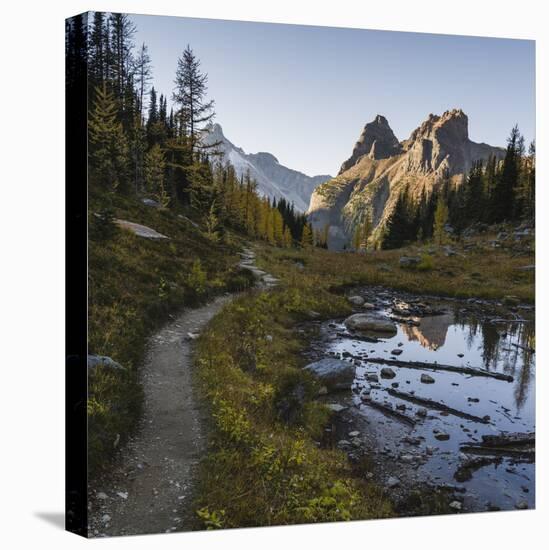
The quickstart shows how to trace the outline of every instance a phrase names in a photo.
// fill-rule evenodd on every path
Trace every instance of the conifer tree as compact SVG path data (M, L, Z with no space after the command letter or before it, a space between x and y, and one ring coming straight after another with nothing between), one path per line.
M505 220L512 220L514 212L515 192L519 174L519 166L520 158L519 154L521 138L518 126L514 126L509 137L505 156L501 170L497 177L495 190L492 202L493 222L499 223Z
M312 231L310 225L306 223L303 228L303 230L301 240L301 246L304 248L308 248L312 246L313 246L313 236Z
M159 145L155 143L145 155L145 165L144 169L146 186L147 190L152 196L162 207L168 207L170 199L165 187L165 175L166 163L164 153Z
M109 189L114 190L120 187L124 190L127 179L128 157L128 149L127 140L123 130L122 125L118 119L116 103L112 93L107 91L105 84L102 88L96 88L95 94L96 98L89 122L89 140L90 160L92 168L91 173L98 183Z
M137 56L135 60L135 64L134 68L135 72L135 83L137 87L139 100L138 105L138 109L141 116L143 119L144 103L144 99L150 82L152 78L152 70L151 61L146 44L142 43Z
M446 202L442 196L440 196L437 202L437 205L434 216L433 234L435 243L439 245L443 244L446 235L445 230L445 226L447 222L448 218L448 208Z
M189 139L189 144L193 155L202 149L216 146L220 143L204 146L202 138L204 134L208 132L208 123L215 117L214 106L214 101L206 98L208 75L200 71L200 62L189 45L178 60L175 82L175 90L173 94L173 101L178 107L177 115L184 130Z

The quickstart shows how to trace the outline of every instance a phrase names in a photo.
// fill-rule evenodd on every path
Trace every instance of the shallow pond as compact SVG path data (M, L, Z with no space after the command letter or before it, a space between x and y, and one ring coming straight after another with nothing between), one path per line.
M455 489L462 510L475 511L494 509L532 508L535 504L535 471L532 453L486 453L464 446L482 443L482 436L516 433L531 434L535 431L535 367L533 311L528 308L508 309L481 301L469 302L447 301L431 298L428 302L428 311L437 311L437 315L397 317L395 336L372 342L347 331L342 319L325 322L321 327L321 340L316 344L321 353L351 361L357 366L352 391L329 394L324 400L347 407L346 419L337 429L338 446L352 453L359 446L377 455L377 475L403 488L429 483L435 486L450 486ZM373 302L376 314L394 318L395 305L412 298L387 292L375 293L370 289L360 293L369 301ZM470 367L513 377L511 381L437 369L435 363L441 366ZM433 368L410 368L404 364L411 361L429 363ZM424 384L421 376L426 374L433 379ZM390 378L380 376L383 368L385 372Z

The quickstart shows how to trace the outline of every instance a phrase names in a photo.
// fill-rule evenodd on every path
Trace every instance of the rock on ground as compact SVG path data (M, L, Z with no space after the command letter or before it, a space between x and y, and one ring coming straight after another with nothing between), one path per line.
M350 388L353 382L355 374L355 367L349 363L338 359L326 358L307 365L304 369L311 373L321 381L326 388L330 391L341 389L346 389Z

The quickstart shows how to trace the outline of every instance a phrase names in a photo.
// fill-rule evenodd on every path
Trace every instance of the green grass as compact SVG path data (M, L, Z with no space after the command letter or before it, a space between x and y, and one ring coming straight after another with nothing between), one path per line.
M310 317L312 311L326 317L349 311L349 306L342 297L326 291L306 294L295 288L286 287L267 292L256 292L241 297L229 304L214 318L198 341L196 360L202 394L210 404L212 423L210 449L202 464L196 508L203 528L222 528L288 524L388 517L392 510L378 487L353 474L345 454L339 451L319 449L318 443L329 416L327 408L315 400L318 390L317 382L301 369L305 362L299 353L309 345L295 330L296 324Z
M428 246L422 247L415 246L391 251L372 251L364 254L346 253L336 253L321 249L283 251L271 248L262 248L259 262L261 266L286 282L289 286L312 292L319 288L346 287L362 285L379 285L420 294L431 294L461 298L503 299L507 295L517 296L521 301L533 303L535 293L534 272L518 269L523 266L534 263L533 253L525 252L519 255L514 248L491 248L486 244L491 236L485 236L477 242L478 248L466 252L457 244L452 245L459 255L447 257L441 248ZM404 269L399 266L399 258L405 255L413 255L423 258L417 269Z
M139 378L139 367L143 359L147 337L183 307L194 307L221 291L243 289L250 285L250 276L235 267L241 245L233 236L227 235L225 244L213 243L206 238L200 229L180 217L181 211L159 210L145 206L136 201L113 196L113 204L92 195L90 199L89 286L88 340L90 353L109 356L126 368L126 373L99 368L89 379L88 421L89 433L89 459L90 475L94 475L108 463L117 442L123 443L134 427L141 411L142 390ZM125 230L117 229L107 239L99 238L97 228L102 226L94 214L108 207L112 209L115 217L146 225L170 237L170 240L151 240L140 238Z

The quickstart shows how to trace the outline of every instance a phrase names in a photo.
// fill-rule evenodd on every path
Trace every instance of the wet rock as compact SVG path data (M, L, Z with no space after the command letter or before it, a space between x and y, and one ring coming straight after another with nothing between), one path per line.
M435 379L429 375L424 373L423 373L420 378L421 383L427 384L431 384L435 383Z
M391 382L391 387L396 388L400 387L399 386L399 382L393 382L392 384Z
M394 488L400 485L400 480L397 478L393 476L392 476L388 478L386 482L386 486L389 488Z
M450 508L457 511L461 511L462 509L462 503L456 500L457 501L452 501L449 505Z
M473 403L477 403L479 402L479 398L468 397L467 400L468 402Z
M420 417L424 418L426 417L428 413L427 409L423 408L420 408L416 411L416 415Z
M366 375L366 380L369 382L379 383L379 378L377 374L370 373Z
M459 353L456 355L460 358L463 358L464 356L464 354L463 353Z
M190 332L188 333L187 334L187 339L192 341L198 339L200 335L197 333Z
M402 354L403 352L403 350L401 349L393 349L391 352L391 354L397 356Z
M354 296L350 296L347 298L350 303L356 306L361 306L363 305L365 301L363 300L365 299L360 296L356 295L352 295Z
M363 309L370 310L371 310L375 309L375 305L371 303L367 302L366 302L362 305Z
M381 379L382 378L386 379L390 379L395 378L396 374L393 369L392 369L388 367L383 367L380 372Z
M343 449L348 448L352 445L351 444L348 440L341 439L343 440L338 441L337 446L338 448Z
M408 454L404 454L400 456L400 460L405 463L407 464L411 464L415 462L416 458L414 455Z
M435 438L440 441L446 441L450 439L450 435L448 433L440 431L438 431L438 432L434 434Z
M332 358L326 358L308 365L304 369L311 373L321 381L328 391L351 388L354 379L355 371L355 367L347 362Z
M385 318L371 314L363 314L361 313L352 315L344 321L345 326L350 330L380 333L393 336L397 334L397 330L395 324L389 320Z
M360 432L358 431L352 431L348 433L348 436L351 438L355 438L359 436L360 434Z

